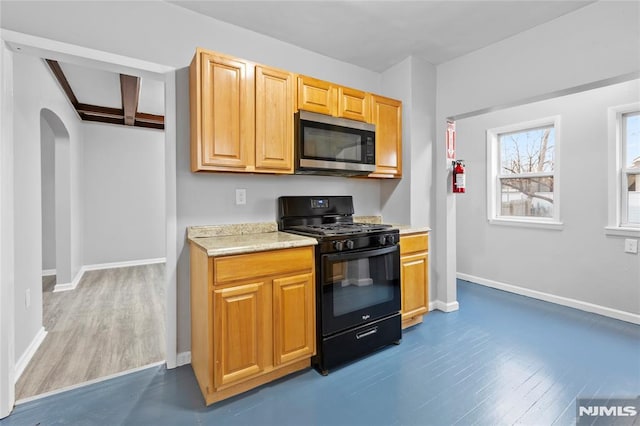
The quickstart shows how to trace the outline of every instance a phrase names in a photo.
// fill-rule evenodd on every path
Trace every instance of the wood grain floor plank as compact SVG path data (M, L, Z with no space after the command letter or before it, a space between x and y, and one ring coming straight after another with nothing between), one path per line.
M17 400L135 368L163 360L165 344L164 331L164 263L86 272L77 288L72 291L52 293L55 277L43 277L43 323L48 334L15 386Z

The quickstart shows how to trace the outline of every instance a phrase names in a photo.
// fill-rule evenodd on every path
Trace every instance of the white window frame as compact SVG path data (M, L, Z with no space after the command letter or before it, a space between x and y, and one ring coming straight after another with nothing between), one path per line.
M561 130L560 115L489 129L487 131L487 210L489 224L525 227L543 228L559 230L564 226L560 220L560 181L559 175L560 163ZM500 216L501 201L498 196L500 159L499 138L500 134L519 132L537 128L554 127L555 138L554 147L554 168L553 173L530 173L521 175L522 177L553 176L554 182L554 188L553 217Z
M628 113L632 113L640 110L640 101L628 104L608 108L608 174L609 178L608 193L608 226L604 229L607 235L626 237L640 237L640 226L626 223L627 209L627 192L626 187L627 171L624 167L623 130L622 116Z

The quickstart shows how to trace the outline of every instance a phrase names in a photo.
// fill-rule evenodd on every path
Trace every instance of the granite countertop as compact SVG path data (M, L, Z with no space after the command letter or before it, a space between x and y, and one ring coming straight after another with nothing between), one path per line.
M266 222L262 223L230 224L226 225L194 226L187 228L187 239L207 251L208 256L220 256L241 254L264 251L317 245L317 239L278 231L276 222ZM428 226L421 227L398 224L391 225L399 230L400 235L427 232L431 230ZM364 223L382 223L382 216L355 216L353 221Z
M400 224L392 224L393 227L399 230L399 234L401 235L417 233L421 233L430 232L431 228L427 226L415 226Z
M259 223L187 227L187 234L188 240L201 247L207 251L208 256L221 256L290 248L317 245L317 239L277 231L277 226L275 222Z
M427 226L414 226L403 224L390 224L395 228L399 230L400 235L407 234L420 233L429 232L432 230ZM384 223L381 216L354 216L354 222L380 224Z

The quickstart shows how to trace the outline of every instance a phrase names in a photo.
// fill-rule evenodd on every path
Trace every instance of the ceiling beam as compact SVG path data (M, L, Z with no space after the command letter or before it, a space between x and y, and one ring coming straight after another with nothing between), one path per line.
M120 74L121 95L124 114L124 121L125 125L133 126L135 123L139 97L140 87L140 78L135 76Z
M67 79L58 62L54 60L46 59L45 60L52 71L55 77L61 86L67 97L74 107L77 109L78 101Z
M160 115L137 112L138 101L139 97L140 78L138 77L120 74L121 91L121 95L123 103L123 108L116 108L80 103L74 93L59 63L55 60L45 59L54 76L59 83L65 94L82 120L89 121L132 126L164 130L164 116Z
M164 124L164 116L162 115L158 115L138 112L137 114L136 112L136 122L143 122L160 124Z
M123 119L124 113L122 109L106 107L99 106L79 103L77 109L79 113L84 113L89 115L111 117Z

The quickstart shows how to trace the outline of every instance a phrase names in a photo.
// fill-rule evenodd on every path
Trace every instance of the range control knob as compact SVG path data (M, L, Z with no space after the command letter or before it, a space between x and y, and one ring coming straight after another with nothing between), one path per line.
M395 235L388 235L386 238L387 241L389 245L394 245L396 243L396 239Z
M339 240L333 242L334 248L338 251L342 251L344 248L344 241Z
M378 242L380 246L384 246L386 243L386 237L384 235L380 235L378 238Z
M354 244L355 245L353 240L346 240L346 245L347 249L351 250L352 249L354 248Z

